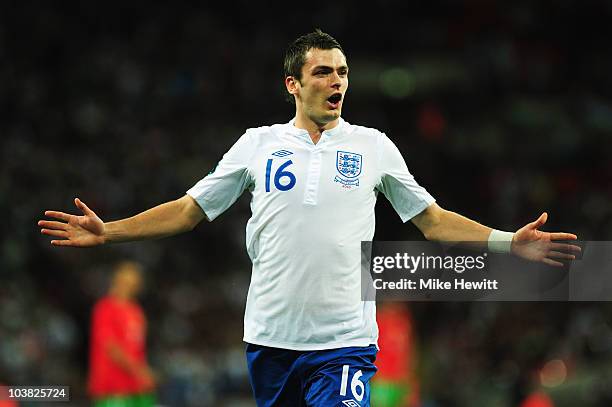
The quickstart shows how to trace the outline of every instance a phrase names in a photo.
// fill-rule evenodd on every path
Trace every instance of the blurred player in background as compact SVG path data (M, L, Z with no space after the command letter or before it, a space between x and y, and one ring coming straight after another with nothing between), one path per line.
M421 406L419 391L419 385L416 373L417 369L417 350L413 319L407 304L396 302L382 303L377 312L377 322L380 330L379 343L380 350L377 356L377 362L378 372L372 384L372 404L377 407L417 407Z
M520 407L555 407L553 402L551 398L545 392L539 391L535 391L528 396L521 404Z
M0 407L19 407L19 405L17 401L11 400L9 398L8 387L4 387L7 386L1 382L0 383Z
M154 403L153 393L155 386L154 376L146 360L146 337L147 321L142 309L135 299L142 289L143 281L141 266L137 263L130 261L122 261L115 266L108 294L98 301L93 310L91 325L89 392L94 401L94 407L152 407Z
M552 265L562 265L559 259L572 259L573 255L563 252L569 246L550 242L559 239L577 239L573 234L539 232L548 217L545 213L515 233L494 230L438 206L432 196L415 181L395 144L383 133L375 129L349 124L340 117L348 83L348 65L343 49L333 37L318 30L294 40L285 54L285 87L295 105L295 117L287 123L250 129L235 143L211 173L190 189L184 197L158 206L129 218L105 223L77 197L75 204L83 213L82 217L55 211L44 212L55 221L40 220L41 233L54 236L53 245L79 247L165 237L191 230L204 219L212 221L230 207L246 189L252 194L252 215L247 224L246 241L253 268L245 312L244 340L247 344L247 361L252 387L258 406L369 406L371 378L374 374L378 335L374 302L361 300L360 241L372 241L374 234L374 208L379 191L387 197L404 222L411 220L428 239L439 241L473 241L491 249Z

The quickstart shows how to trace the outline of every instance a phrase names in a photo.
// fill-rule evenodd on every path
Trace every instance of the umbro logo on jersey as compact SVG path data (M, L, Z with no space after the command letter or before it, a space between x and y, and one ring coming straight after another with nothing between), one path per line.
M349 407L360 407L359 403L358 403L353 399L349 399L351 400L346 400L342 401L342 405L343 404Z
M273 153L272 154L273 156L280 157L285 157L290 155L293 154L291 151L285 150L280 150Z

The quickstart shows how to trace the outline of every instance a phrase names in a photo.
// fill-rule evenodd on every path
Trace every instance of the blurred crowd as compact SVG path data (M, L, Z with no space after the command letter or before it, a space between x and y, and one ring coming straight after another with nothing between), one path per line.
M72 386L74 405L86 405L85 387L90 306L106 291L110 267L118 258L130 258L144 265L147 287L141 301L149 319L149 360L160 376L160 403L171 406L251 406L242 339L242 316L251 269L244 247L244 228L250 212L246 194L216 222L203 224L190 234L166 240L81 250L53 249L35 226L46 208L76 212L71 200L77 195L105 220L118 219L178 197L213 168L221 156L247 128L290 120L294 107L284 101L282 61L287 43L318 26L338 39L348 55L350 87L342 114L347 121L381 129L398 145L417 180L431 192L441 206L500 229L513 230L549 211L549 229L575 232L583 240L609 240L612 236L612 55L609 51L611 3L603 1L445 1L435 3L383 1L377 5L303 4L275 9L257 2L163 5L136 1L129 4L24 2L0 5L0 210L2 214L0 253L0 382L15 384L62 384ZM608 381L612 356L611 308L605 304L413 303L422 397L425 406L517 406L525 393L543 386L559 406L597 406L612 400ZM422 235L410 224L403 225L381 194L377 211L377 240L422 240ZM542 379L549 361L566 374L552 383Z

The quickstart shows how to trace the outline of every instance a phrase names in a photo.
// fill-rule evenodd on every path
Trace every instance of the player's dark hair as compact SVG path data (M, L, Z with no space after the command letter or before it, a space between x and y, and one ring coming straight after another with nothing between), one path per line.
M301 36L291 43L287 49L284 61L284 73L285 77L292 76L299 81L302 77L302 69L306 61L306 53L311 49L331 50L337 47L344 55L344 51L338 41L330 35L317 28L315 31ZM287 94L287 99L293 103L294 99L291 94Z

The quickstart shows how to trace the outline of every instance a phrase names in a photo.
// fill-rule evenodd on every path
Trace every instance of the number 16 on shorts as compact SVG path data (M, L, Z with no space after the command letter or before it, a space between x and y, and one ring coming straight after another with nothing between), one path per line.
M350 381L350 391L353 397L357 402L356 402L353 400L346 400L342 403L349 407L359 407L360 405L358 402L362 401L365 394L365 387L363 383L359 380L363 374L361 370L357 370L353 375ZM343 365L342 372L340 387L340 396L347 396L347 393L349 381L349 365Z

